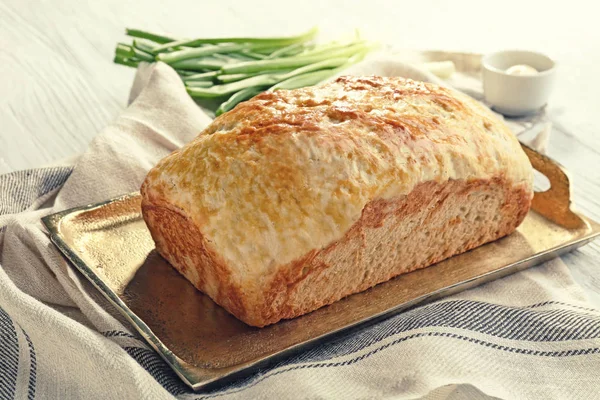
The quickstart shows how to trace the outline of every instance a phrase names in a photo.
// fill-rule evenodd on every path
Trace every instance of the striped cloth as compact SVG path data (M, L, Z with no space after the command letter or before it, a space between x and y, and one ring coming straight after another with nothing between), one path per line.
M190 139L210 121L185 94L177 74L164 64L141 68L132 91L135 102L111 125L98 135L74 166L56 167L10 173L0 178L0 399L68 398L103 399L277 399L296 398L417 399L515 398L574 399L598 398L600 391L600 313L591 307L559 259L431 304L422 306L332 340L226 385L194 394L80 273L70 266L51 243L39 222L41 217L67 208L96 202L138 189L147 171L155 162ZM396 74L409 71L398 63Z

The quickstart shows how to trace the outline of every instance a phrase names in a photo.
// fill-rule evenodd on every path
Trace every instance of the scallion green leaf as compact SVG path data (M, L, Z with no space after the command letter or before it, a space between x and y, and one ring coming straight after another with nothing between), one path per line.
M232 109L238 104L243 101L248 100L263 91L259 88L255 87L251 87L242 90L232 95L226 102L222 103L216 111L216 117Z
M212 81L216 76L217 78L218 72L216 71L211 71L209 72L202 73L187 75L184 79L185 82L192 81Z
M318 28L315 27L307 32L297 36L274 38L235 37L227 38L205 38L181 40L169 42L164 44L156 50L159 51L178 46L195 47L205 44L230 43L244 43L270 45L280 47L287 46L295 43L307 41L315 37L318 32Z
M209 88L213 86L213 83L210 81L186 81L185 84L188 87L207 88Z
M126 28L126 35L133 37L145 39L150 40L154 42L162 44L170 42L176 41L177 39L170 36L156 34L141 30Z
M222 60L210 59L192 59L190 60L184 60L176 62L170 65L174 68L186 70L197 71L214 70L218 70L225 66L226 62Z
M139 64L139 60L137 60L129 58L125 58L117 56L115 56L113 61L114 63L137 68Z
M364 51L369 48L367 44L358 44L330 52L317 55L310 55L306 56L300 55L296 56L271 60L266 60L252 61L235 64L230 64L224 65L221 71L226 74L243 73L248 73L255 72L266 69L278 69L295 68L300 67L334 58L348 56Z

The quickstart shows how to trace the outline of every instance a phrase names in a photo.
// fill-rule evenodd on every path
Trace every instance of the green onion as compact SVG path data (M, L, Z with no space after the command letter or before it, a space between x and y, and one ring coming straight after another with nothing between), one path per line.
M363 59L367 52L359 53L347 60L348 61L337 68L326 70L318 70L302 74L298 74L278 83L271 88L271 90L286 89L290 90L303 87L315 85L337 74L337 73L351 65L356 63Z
M310 56L306 56L300 55L292 57L270 60L266 60L252 61L222 66L221 72L229 74L238 73L248 73L255 72L266 69L274 69L295 68L322 61L335 57L350 56L358 52L366 50L368 46L364 44L358 44L342 49L318 55Z
M321 69L325 69L337 67L344 65L348 63L349 59L343 57L340 57L323 60L323 61L307 65L303 67L294 70L287 74L286 73L285 80L295 76L309 72Z
M228 83L237 81L251 77L257 75L261 75L277 73L281 74L291 72L291 70L266 70L255 73L251 74L219 74L215 77L217 81L224 83Z
M120 58L136 58L143 61L152 62L154 61L154 56L151 54L131 46L119 43L116 48L115 55Z
M216 85L207 89L201 88L188 88L188 92L192 97L199 98L213 98L228 95L249 87L255 87L268 88L278 81L272 75L258 75L239 81L220 85Z
M223 74L225 75L220 75L216 76L216 80L223 83L228 83L237 81L248 78L252 75L244 74L231 74L227 75Z
M177 46L197 47L203 44L232 43L266 44L274 46L286 46L294 43L303 42L310 40L316 36L318 29L315 27L309 31L300 35L291 37L271 38L245 38L241 37L202 39L189 39L167 42L161 46L158 47L157 51L165 50Z
M170 36L154 34L146 31L134 29L126 29L126 35L133 37L145 39L150 40L154 42L162 44L178 40Z
M217 70L222 69L222 67L226 65L226 62L222 60L210 59L200 59L196 60L192 59L193 60L182 60L170 65L176 69L181 69L194 71L198 71L202 72L206 70Z
M212 57L216 59L225 61L230 63L244 61L248 61L253 60L248 58L240 57L233 55L236 53L224 54L216 53L211 56Z
M267 58L272 59L285 56L291 56L296 55L300 53L304 50L304 44L302 43L295 43L293 44L282 48L275 51L270 54Z
M117 56L116 55L113 61L114 63L137 68L139 64L139 60L132 59L128 58L124 58Z
M135 55L131 47L131 46L120 43L118 43L116 48L115 51L115 55L121 58L127 58L132 57Z
M236 54L240 54L248 57L252 59L258 59L258 60L267 58L269 56L255 52L253 52L248 50L244 50L239 53L233 53Z
M185 82L192 81L211 81L214 79L213 78L217 77L218 73L217 71L212 71L203 73L196 74L192 74L185 77L184 80Z
M182 50L169 53L161 53L157 55L157 60L172 64L178 61L189 59L195 59L210 56L216 53L225 53L239 51L248 47L244 44L225 44L223 45L214 45Z
M262 75L257 75L244 79L230 83L213 86L206 90L202 89L187 91L192 97L201 98L211 98L218 97L234 93L240 90L251 87L269 87L278 83L306 73L327 68L337 67L348 62L348 58L334 58L305 66L286 73L274 73Z
M216 54L212 57L224 59L227 58L231 63L236 62L241 62L257 60L254 58L242 52L231 52L233 53L225 54Z
M320 70L296 76L281 82L275 85L271 88L272 90L285 89L294 89L314 85L321 82L326 79L336 74L335 70Z
M191 87L208 88L214 85L213 84L211 81L186 81L185 84L187 87Z
M222 103L216 111L216 116L218 116L225 112L229 111L235 107L235 106L241 102L249 99L260 93L262 91L260 88L253 87L247 88L240 91L232 95L226 102Z
M133 40L133 47L134 47L140 50L150 53L154 53L154 49L157 47L156 43L149 40L137 38Z
M272 46L268 47L262 47L258 48L253 51L254 54L263 56L264 57L260 59L266 59L269 55L278 50L282 47L279 46Z
M132 47L132 51L134 52L135 56L135 58L148 62L153 62L155 61L155 57L151 54L139 49Z
M358 38L349 42L334 42L318 45L311 41L318 32L315 28L303 34L291 37L265 38L245 38L241 37L202 39L176 39L172 37L140 30L127 29L126 34L133 37L131 44L118 43L115 49L114 63L135 67L141 62L163 61L170 65L181 77L189 94L196 99L207 100L210 108L215 107L217 115L232 109L238 104L265 90L289 89L313 85L329 78L363 58L365 54L373 49L373 45Z
M341 51L347 50L355 46L367 46L370 44L365 41L357 41L359 42L343 43L333 43L316 47L305 51L296 55L299 57L306 57L319 56L326 55Z

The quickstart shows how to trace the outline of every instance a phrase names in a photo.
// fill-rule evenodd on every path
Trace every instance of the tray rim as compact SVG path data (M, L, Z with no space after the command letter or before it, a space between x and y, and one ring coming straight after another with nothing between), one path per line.
M67 244L59 232L59 227L62 220L68 216L78 212L87 211L113 203L126 200L138 196L140 191L118 196L114 198L97 203L93 203L69 209L43 217L41 220L48 230L50 234L50 239L70 262L71 262L110 303L117 308L122 315L132 324L134 328L167 363L182 380L189 386L195 389L194 384L186 372L185 368L181 368L179 358L163 344L161 340L155 335L145 322L136 315L123 301Z
M179 358L159 339L145 322L135 314L119 296L68 245L60 233L60 223L68 216L98 208L117 202L126 201L140 196L139 190L100 202L72 208L48 215L42 218L43 224L47 227L51 240L64 255L121 314L132 324L134 328L146 341L167 363L184 382L195 391L208 388L217 383L222 383L240 376L252 369L282 358L340 334L381 320L413 307L495 280L545 261L584 245L600 236L600 224L587 216L571 209L572 203L569 195L569 210L581 219L585 226L575 230L586 230L579 237L481 275L444 287L388 309L327 332L268 355L246 362L222 368L205 368L192 366ZM551 163L567 177L566 185L570 186L568 180L568 173L562 165L545 155L523 145L528 150L546 161ZM202 377L198 370L217 371Z
M556 257L586 244L600 236L600 224L586 216L575 212L586 224L586 233L576 239L551 248L482 275L444 287L360 320L294 345L272 354L254 360L228 367L210 369L198 367L193 368L212 371L223 371L224 374L208 378L198 382L194 373L186 367L186 363L174 354L153 332L93 270L71 249L61 236L58 230L62 219L75 213L87 211L113 203L130 199L139 195L139 192L133 192L104 201L72 208L43 217L42 221L49 231L51 240L65 256L120 313L132 324L134 328L167 363L184 382L195 391L209 388L216 383L222 383L238 377L248 370L282 358L342 333L376 322L399 313L417 305L421 305L503 277Z

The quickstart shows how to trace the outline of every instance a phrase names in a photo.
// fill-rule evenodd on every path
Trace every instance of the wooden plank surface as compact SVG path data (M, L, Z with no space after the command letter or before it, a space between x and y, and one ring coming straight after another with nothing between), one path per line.
M600 107L600 72L600 31L591 1L576 0L559 6L545 1L528 2L513 0L492 3L475 0L402 2L388 1L258 1L244 2L228 0L198 2L193 0L128 2L120 0L87 1L71 0L56 1L2 0L0 4L0 149L0 173L35 167L78 154L85 149L90 140L124 108L135 71L111 63L115 44L125 39L123 33L126 26L173 33L179 36L264 35L294 34L319 24L323 38L338 37L359 28L364 36L403 48L486 52L510 48L531 49L547 53L559 62L559 79L549 107L554 126L549 146L549 155L563 164L571 172L576 206L586 214L600 221L600 120L596 115ZM600 243L594 243L563 258L595 304L600 305Z

